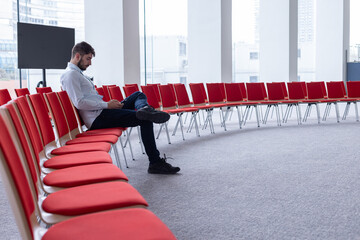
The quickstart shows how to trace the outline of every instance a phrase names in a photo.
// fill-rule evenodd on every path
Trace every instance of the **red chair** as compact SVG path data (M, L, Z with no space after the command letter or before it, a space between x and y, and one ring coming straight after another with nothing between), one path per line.
M209 124L211 133L215 133L213 124L212 117L213 106L207 104L208 102L206 92L203 83L190 83L189 85L193 101L193 105L198 108L202 110L205 110L207 114L206 118L204 122L203 129L207 127L208 123Z
M48 194L64 188L74 187L88 184L112 181L128 181L128 180L124 173L112 164L107 163L99 164L94 164L78 166L59 170L55 170L45 175L41 172L39 163L35 156L34 151L27 140L27 135L24 130L24 124L20 117L15 105L16 104L8 104L1 110L6 114L10 115L9 120L13 123L18 137L25 156L28 170L29 170L34 182L37 182L42 191Z
M49 113L49 111L45 102L44 95L44 93L47 93L52 92L52 88L50 87L37 87L36 90L36 92L40 94L43 101L46 107L46 108L48 111Z
M298 124L300 125L302 120L300 106L299 104L306 100L303 83L299 82L288 82L287 84L289 96L289 100L292 101L296 101L297 103L292 104L288 104L288 106L285 112L283 122L287 122L288 119L291 113L292 107L295 106L297 107L297 112ZM305 87L306 89L306 84Z
M347 104L344 113L343 117L344 121L349 112L351 103L354 103L355 107L356 121L359 121L359 117L357 103L360 99L360 81L350 81L346 83L347 87L347 97L348 95Z
M15 100L16 105L23 120L25 127L24 129L26 130L29 136L35 156L38 162L41 167L41 171L45 172L49 172L48 168L49 169L59 169L82 165L104 163L112 163L112 159L108 153L108 148L96 150L99 146L94 145L94 148L92 152L88 152L84 151L80 153L67 154L65 155L52 157L46 156L42 138L41 137L38 130L38 126L34 118L28 102L25 97L20 97ZM52 149L57 148L54 146Z
M108 88L110 95L110 99L115 99L119 101L120 102L124 100L124 98L122 94L121 90L119 86L113 86Z
M196 116L199 111L199 109L195 107L177 107L177 105L173 96L173 94L171 90L172 86L168 85L160 85L158 86L162 101L162 106L163 110L171 115L177 114L178 118L178 119L173 132L172 135L174 136L178 127L179 123L181 129L183 140L185 140L184 136L183 129L182 117L183 113L191 113L192 115L190 122L194 121L197 136L201 136L200 135L196 118Z
M105 96L105 92L103 88L101 87L97 87L99 88L95 88L95 89L99 95L100 95L104 98L102 100L106 102L107 102L111 99L107 99Z
M30 95L29 89L27 88L21 88L19 89L14 89L17 97L21 96Z
M139 88L138 84L134 83L135 84L125 84L125 86L130 86L135 87L136 91L140 91Z
M112 135L113 134L105 135L106 134L98 135L89 135L81 137L75 138L79 133L78 125L74 123L70 125L67 120L65 113L58 97L57 93L54 92L45 94L45 99L49 107L50 112L53 117L55 129L57 135L61 146L70 145L84 144L91 143L110 143L114 151L117 165L121 169L121 165L117 147L116 144L120 136ZM34 107L41 107L36 105L36 95L31 97Z
M154 89L155 94L160 106L162 106L162 99L161 99L159 87L161 85L158 83L154 84L147 84L147 86L152 86Z
M239 85L241 91L242 97L244 101L247 101L247 92L246 88L245 83L241 82L242 83L235 83Z
M136 86L132 85L125 85L123 88L124 92L126 97L130 96L132 93L139 91L138 88L137 84Z
M0 128L4 130L0 137L0 164L3 182L8 190L9 199L16 217L16 221L23 239L79 239L83 238L128 239L136 239L146 236L152 237L155 239L175 239L169 229L154 215L150 211L143 209L126 209L110 211L105 211L120 207L124 207L122 198L126 195L128 196L127 202L131 201L146 205L145 200L141 196L135 201L130 196L139 196L138 192L126 183L114 182L99 184L95 184L73 188L51 194L41 203L37 203L38 198L32 187L31 181L27 177L19 155L6 125L0 116ZM106 231L96 227L100 222L107 225ZM56 224L48 229L41 226L45 224ZM53 210L49 212L45 214L44 210ZM38 217L43 224L40 224L37 220ZM83 215L79 217L74 217L74 215ZM41 208L36 204L42 204ZM94 213L97 211L102 211L98 213ZM92 214L83 214L93 212Z
M12 100L10 95L8 89L0 89L0 106L3 105Z
M115 85L102 85L103 91L104 89L103 94L104 98L103 100L107 102L110 101L111 97L110 98L109 87L117 86Z

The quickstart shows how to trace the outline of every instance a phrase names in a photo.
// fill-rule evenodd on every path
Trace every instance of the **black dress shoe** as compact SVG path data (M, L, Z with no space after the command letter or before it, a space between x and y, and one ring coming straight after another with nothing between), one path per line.
M150 164L148 169L148 173L153 174L174 174L180 171L180 168L178 167L174 167L170 164L166 162L166 158L160 158L160 160L155 163Z
M152 107L151 106L147 106L140 109L136 112L136 117L140 120L145 120L150 121L156 123L163 123L167 122L170 118L170 116L168 113L156 110Z

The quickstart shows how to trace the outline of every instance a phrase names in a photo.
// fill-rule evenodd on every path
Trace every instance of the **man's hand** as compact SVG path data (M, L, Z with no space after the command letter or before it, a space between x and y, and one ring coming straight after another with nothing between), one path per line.
M106 103L108 103L108 107L106 108L111 109L120 109L122 108L124 104L123 104L117 100L113 99L108 102Z

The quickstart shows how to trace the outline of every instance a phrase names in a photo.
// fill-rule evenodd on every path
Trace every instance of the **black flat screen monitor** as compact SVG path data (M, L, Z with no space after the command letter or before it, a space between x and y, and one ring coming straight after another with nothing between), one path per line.
M22 23L18 22L17 26L18 36L18 68L25 69L65 69L71 57L71 51L75 41L75 30L71 28L67 28L50 26Z

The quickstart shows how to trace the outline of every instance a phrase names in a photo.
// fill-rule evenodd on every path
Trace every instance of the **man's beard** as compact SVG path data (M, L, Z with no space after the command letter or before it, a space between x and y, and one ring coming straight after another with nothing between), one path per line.
M84 66L83 63L82 56L81 58L77 65L82 71L85 71L86 70L88 66Z

